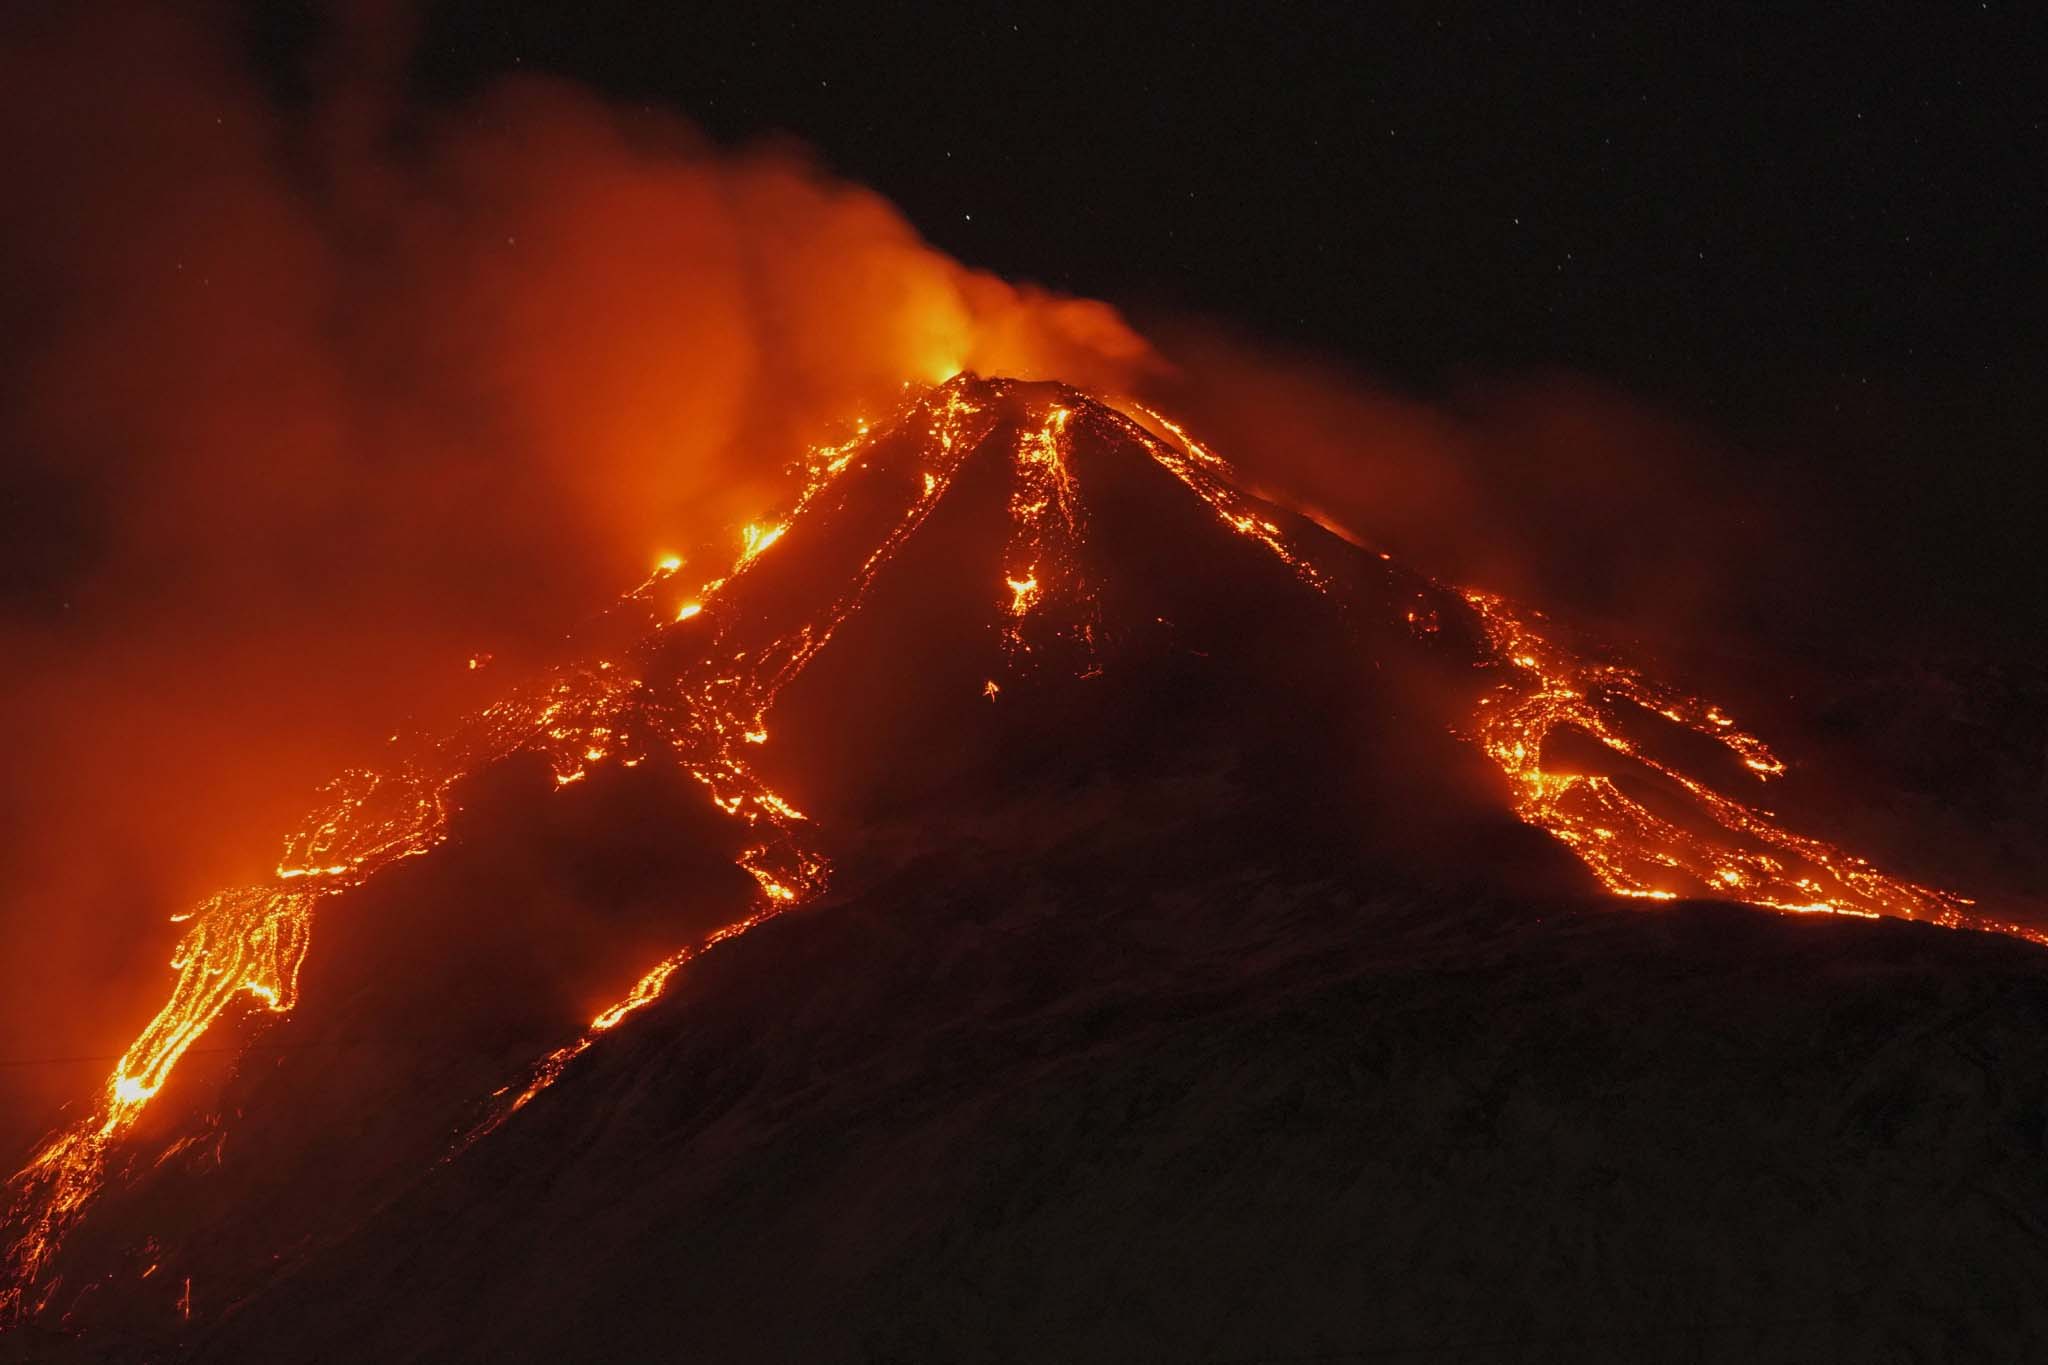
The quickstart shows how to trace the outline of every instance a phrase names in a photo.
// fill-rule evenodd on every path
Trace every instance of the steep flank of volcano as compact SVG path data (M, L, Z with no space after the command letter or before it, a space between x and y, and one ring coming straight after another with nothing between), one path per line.
M805 1221L763 1192L749 1152L783 1153L830 1235L789 1262L814 1293L770 1352L957 1354L961 1326L859 1339L818 1324L861 1294L928 1295L931 1249L1002 1218L999 1165L930 1163L948 1141L1020 1141L1000 1087L1110 1094L1125 1066L1177 1125L1198 1128L1204 1049L1256 1071L1267 1043L1324 1055L1289 1003L1420 970L1465 982L1397 1027L1376 1009L1339 1015L1423 1049L1393 1067L1423 1134L1477 1119L1430 1096L1472 1067L1489 1076L1488 1123L1513 1101L1505 1071L1577 1027L1561 994L1521 1000L1507 1053L1490 1052L1442 1011L1487 1008L1473 981L1517 992L1500 962L1533 962L1544 992L1576 973L1738 973L1743 943L1774 973L1826 941L1882 978L1909 952L1931 954L1925 977L2021 949L1890 926L1740 928L1727 911L1674 908L1673 928L1588 910L1603 892L1641 903L1721 898L1782 912L2035 931L1837 847L1756 801L1765 784L1797 798L1798 775L1721 707L1663 684L1496 595L1442 584L1250 491L1228 463L1164 416L1065 388L960 375L801 464L791 505L719 550L667 561L582 632L574 658L509 688L445 735L401 737L386 763L337 778L262 885L227 890L186 914L171 996L91 1102L37 1150L12 1183L0 1314L89 1342L160 1342L276 1354L297 1320L344 1295L398 1302L379 1352L439 1358L573 1349L508 1325L555 1286L554 1324L605 1314L611 1353L645 1351L665 1314L649 1275L590 1252L576 1228L693 1266L692 1346L749 1355L778 1261L730 1228ZM1152 1229L1211 1172L1252 1179L1219 1153L1121 1152L1101 1114L1065 1114L1062 1141L1108 1144L1103 1171L1142 1169L1128 1227ZM1032 1238L965 1253L988 1283L1023 1273L1108 1186L1077 1176ZM854 1133L879 1164L869 1195L814 1148ZM752 1315L706 1324L722 1263L742 1266ZM505 1330L440 1312L472 1269L502 1289L476 1295ZM1878 1181L1898 1149L1880 1133L1830 1199ZM1341 1151L1281 1146L1263 1159L1343 1179ZM542 1240L587 1269L530 1272L503 1259ZM2029 957L1987 1009L2003 1029L2033 987ZM1620 980L1593 993L1639 1024L1653 1003ZM1755 1178L1762 1127L1730 1150L1729 1180ZM1047 1323L1036 1290L1013 1302L1016 1330ZM1671 1027L1732 1026L1697 998ZM435 1228L431 1265L390 1255ZM888 1267L856 1268L867 1236L887 1242ZM1782 1062L1788 1085L1821 1064L1795 1047ZM1233 1263L1213 1245L1187 1252L1209 1276ZM1851 1051L1882 1035L1869 1019L1842 1034ZM623 1216L638 1181L659 1197Z
M1907 924L1785 916L1686 902L1641 914L1569 899L1483 897L1414 886L1259 815L1255 776L1223 765L945 808L868 833L860 861L892 867L814 914L782 918L709 957L508 1127L331 1237L303 1244L237 1309L192 1338L196 1360L297 1359L315 1342L391 1360L649 1359L1206 1361L1409 1356L1483 1361L1883 1359L1929 1343L1928 1355L2024 1360L2044 1328L2048 1241L2021 1215L2048 1195L2039 1124L2048 1107L2048 973L2030 945Z

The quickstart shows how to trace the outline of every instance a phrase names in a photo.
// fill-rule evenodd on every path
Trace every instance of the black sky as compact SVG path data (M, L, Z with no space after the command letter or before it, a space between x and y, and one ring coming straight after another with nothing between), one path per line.
M435 88L458 91L512 67L563 73L620 97L680 109L724 140L788 131L819 150L833 168L882 190L939 246L971 263L1099 297L1195 310L1338 351L1397 377L1427 383L1453 368L1562 364L1690 391L2007 370L2020 355L2039 356L2048 124L2037 86L2048 57L2040 15L2018 5L1788 7L1796 14L1667 5L1602 16L1582 6L1306 5L807 7L803 9L599 3L574 6L453 3L429 11L419 71Z
M1325 355L1423 397L1455 396L1476 380L1569 371L1613 384L1704 426L1754 460L1819 532L1842 535L1843 555L1887 559L1879 591L1903 616L2048 653L2048 558L2037 551L2048 495L2048 354L2039 320L2048 309L2048 114L2038 86L2048 63L2048 18L2014 3L1766 8L1476 5L669 5L596 0L574 5L444 0L414 14L410 94L452 106L511 72L557 75L627 105L683 114L724 145L793 138L836 173L876 187L939 248L971 265L1113 302L1140 322L1188 315ZM256 67L287 109L317 87L334 10L308 0L262 5L232 1Z
M429 96L455 98L510 70L561 74L626 101L684 113L724 143L788 135L896 202L936 245L970 264L1115 302L1141 320L1187 313L1330 356L1411 391L1440 395L1476 378L1567 370L1616 384L1707 426L1804 490L1814 524L1844 533L1845 554L1894 557L1878 578L1902 615L1925 621L1956 614L1961 632L2025 652L2048 626L2048 562L2035 548L2048 487L2039 434L2048 424L2045 244L2048 240L2048 19L2022 5L1685 7L1294 5L816 7L484 4L458 0L426 11L413 75ZM292 50L295 22L268 18L257 35L274 53Z
M408 93L452 107L511 72L557 75L626 105L682 114L725 145L786 136L895 203L936 247L970 265L1115 303L1139 321L1194 316L1334 358L1404 389L1450 402L1473 377L1584 373L1701 423L1799 495L1780 510L1788 533L1821 538L1856 567L1814 588L1810 616L1851 604L1867 637L1896 621L1945 627L1994 656L2029 658L2047 679L2048 351L2041 320L2048 312L2048 20L2039 6L2004 0L1846 6L1183 4L759 5L725 2L442 0L418 11ZM15 451L0 454L0 623L83 633L73 601L98 570L97 491ZM215 0L203 12L233 17L253 64L288 113L312 99L335 0ZM39 376L0 327L6 398L31 389ZM52 799L23 783L0 799L0 826ZM47 718L24 710L1 741L18 753ZM50 190L25 186L24 222Z
M1794 624L1850 611L1845 637L1914 643L1931 627L2048 676L2047 360L2048 244L2048 16L2019 2L1769 7L1298 4L805 6L443 0L416 13L407 94L451 108L512 72L559 76L627 106L682 114L725 145L789 137L839 175L876 187L939 249L975 267L1116 303L1139 322L1189 315L1326 356L1447 405L1474 379L1568 371L1610 383L1702 425L1747 459L1787 535L1810 536L1851 567L1815 584L1762 575L1751 598L1809 598ZM98 489L18 450L0 454L0 624L93 638L73 600L101 575ZM229 17L287 119L330 80L334 0L215 0L202 14ZM15 299L0 333L8 399L38 382L15 336L42 327ZM49 798L25 785L0 804L0 826ZM26 710L5 742L18 751L46 718ZM22 222L60 188L27 184ZM305 172L283 137L279 173ZM135 53L107 51L108 71L129 70ZM2027 694L2038 719L2048 683Z

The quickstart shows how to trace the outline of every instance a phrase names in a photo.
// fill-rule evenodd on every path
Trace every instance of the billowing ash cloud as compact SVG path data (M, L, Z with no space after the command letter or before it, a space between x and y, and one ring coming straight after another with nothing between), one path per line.
M65 1051L116 1050L138 1021L109 1013L72 1028L63 979L102 979L96 1002L152 997L123 983L160 974L170 909L275 857L270 841L313 783L381 738L396 717L448 705L471 649L538 653L581 613L641 576L655 557L717 538L774 501L783 460L888 404L904 383L965 367L1115 385L1147 361L1145 345L1105 306L1002 283L934 252L889 204L781 147L725 152L673 117L615 109L561 83L516 79L455 107L422 108L400 94L404 25L387 17L332 35L306 105L280 106L242 66L231 36L160 11L67 11L17 23L0 78L12 210L0 224L0 346L5 346L6 501L0 515L0 688L13 733L1 848L0 959L9 963L0 1030L22 1039L53 1011Z

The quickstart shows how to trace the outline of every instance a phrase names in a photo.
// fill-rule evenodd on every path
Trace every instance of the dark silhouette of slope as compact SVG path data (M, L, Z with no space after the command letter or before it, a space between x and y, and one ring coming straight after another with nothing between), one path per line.
M771 925L701 963L686 985L508 1129L289 1270L195 1345L198 1359L503 1359L1222 1360L1391 1354L1466 1359L2024 1358L2043 1325L2042 1136L2048 1109L2048 982L2035 948L1904 924L1776 919L1712 905L1636 914L1570 901L1505 900L1397 884L1314 838L1267 838L1285 824L1226 762L1131 786L1106 783L965 809L874 837L924 848L854 899Z
M1318 531L1323 593L1144 452L1128 420L1063 387L959 380L987 415L953 466L934 461L926 401L872 440L701 621L605 644L659 704L685 710L734 675L830 640L774 692L749 761L800 809L834 872L825 894L706 952L501 1128L465 1145L498 1092L668 953L748 914L758 889L736 862L754 837L674 769L596 764L574 782L516 757L474 777L446 847L384 873L321 911L296 1010L234 1053L188 1057L134 1139L118 1182L65 1244L66 1320L0 1336L0 1358L451 1359L1209 1360L1353 1354L1518 1359L1852 1358L1947 1351L2011 1359L2044 1325L2041 1148L2048 1119L2048 960L2024 943L1890 922L1776 918L1704 903L1618 909L1565 847L1510 816L1498 772L1453 733L1486 680L1468 627L1448 617L1420 643L1401 618L1427 582ZM1017 451L1061 409L1086 537L1018 547ZM1041 571L1026 612L1004 610L1026 562Z

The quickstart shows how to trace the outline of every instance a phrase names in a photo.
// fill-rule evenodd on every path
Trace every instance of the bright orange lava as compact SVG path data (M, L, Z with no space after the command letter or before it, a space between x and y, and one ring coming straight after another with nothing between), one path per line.
M11 1181L0 1322L42 1312L61 1283L49 1268L62 1240L105 1184L110 1154L165 1085L181 1058L234 1005L290 1012L320 903L444 842L458 782L517 751L543 754L559 789L572 786L605 761L630 766L664 755L703 786L713 804L754 831L739 861L759 890L748 914L656 964L581 1033L497 1092L460 1146L482 1139L534 1100L607 1032L663 995L680 969L700 953L816 896L829 872L801 810L765 786L745 756L769 738L765 718L778 696L860 607L880 571L923 524L996 422L964 380L914 397L903 418L927 421L914 491L892 526L821 613L765 643L746 645L729 598L737 585L873 444L866 426L847 444L815 451L801 492L784 517L746 526L728 571L680 597L670 592L684 561L670 556L622 600L661 615L656 630L690 642L698 661L657 687L606 660L558 667L491 704L387 772L348 771L323 790L322 802L286 840L272 881L221 892L174 919L190 922L170 959L177 978L163 1007L121 1058L85 1116L53 1136ZM1468 612L1498 683L1479 702L1466 735L1503 773L1515 815L1560 840L1611 893L1645 901L1709 895L1782 911L1894 916L2048 939L2039 932L1978 917L1963 897L1896 878L1723 792L1632 738L1642 725L1667 726L1711 741L1756 782L1782 775L1785 765L1720 709L1618 664L1588 660L1557 644L1497 595L1430 584L1436 605L1406 612L1410 630L1435 637L1444 618ZM1012 668L1023 668L1054 639L1078 646L1084 676L1094 675L1101 607L1084 558L1088 529L1070 430L1076 417L1113 425L1205 504L1225 528L1261 546L1317 594L1340 596L1344 577L1316 555L1352 553L1333 538L1309 548L1280 524L1290 517L1249 494L1231 466L1162 415L1137 409L1165 438L1119 415L1049 403L1018 439L1011 464L1008 537L993 616ZM1612 755L1601 771L1572 771L1545 759L1556 738L1575 733ZM1004 689L991 677L980 692L993 703Z
M1956 927L1990 928L2041 940L2042 936L2014 925L1989 923L1967 911L1972 902L1953 893L1919 885L1880 871L1865 859L1780 825L1775 819L1647 752L1621 728L1630 714L1704 736L1726 749L1758 782L1782 775L1786 769L1762 741L1739 728L1719 707L1675 691L1619 664L1588 661L1544 638L1498 596L1469 590L1462 597L1479 616L1494 656L1506 664L1506 675L1475 716L1475 740L1509 779L1516 815L1564 842L1611 892L1632 898L1720 897L1779 911L1901 917ZM1559 771L1543 764L1547 741L1567 730L1589 737L1620 758L1618 774Z
M327 798L286 841L273 885L225 891L174 919L192 921L171 958L179 977L167 1002L117 1065L90 1114L54 1135L10 1181L7 1225L13 1232L0 1282L0 1324L41 1312L62 1281L45 1273L63 1238L103 1187L110 1150L136 1123L190 1047L243 996L278 1014L291 1010L317 904L327 897L360 885L398 859L425 853L444 841L456 783L516 751L543 753L559 789L584 780L590 766L614 757L630 767L664 751L705 788L716 807L760 831L739 861L760 890L752 913L652 967L621 1000L597 1014L582 1037L539 1061L522 1084L503 1088L469 1142L495 1128L546 1088L599 1036L659 996L677 969L698 952L801 903L821 888L829 867L802 836L803 812L762 784L741 756L744 745L766 742L763 717L781 688L797 675L859 604L881 566L922 522L990 421L955 389L931 404L932 463L919 496L822 617L760 649L722 658L710 677L680 679L679 701L657 700L646 685L608 662L563 667L479 712L427 749L422 758L386 773L348 772L325 789ZM714 612L717 597L779 541L787 528L857 457L870 441L865 424L853 442L815 452L803 491L785 521L745 527L738 556L726 576L702 585L672 625ZM682 560L669 556L623 600L644 603L682 567Z
M1051 624L1053 637L1073 639L1092 660L1099 607L1079 561L1086 534L1086 520L1078 483L1071 467L1070 408L1054 405L1047 408L1039 428L1021 434L1013 460L1013 486L1007 507L1013 528L1004 559L1004 645L1014 667L1023 667L1034 650L1027 638L1027 619L1055 605L1063 616Z
M1780 825L1773 817L1648 754L1623 731L1620 718L1631 710L1715 741L1759 782L1783 775L1786 765L1717 706L1648 678L1630 667L1584 659L1546 639L1498 595L1431 584L1447 611L1461 604L1476 616L1491 664L1503 668L1503 682L1481 701L1468 734L1507 777L1516 817L1560 839L1614 895L1654 902L1689 897L1728 899L1775 911L1918 919L1950 927L1996 931L2048 944L2048 933L1971 913L1969 899L1883 873L1866 859ZM1138 407L1175 445L1132 427L1157 461L1207 502L1223 524L1261 544L1318 591L1332 593L1335 585L1244 493L1230 466L1161 414ZM1546 740L1575 730L1641 768L1642 783L1544 766ZM1440 611L1410 611L1405 621L1420 636L1440 630Z

